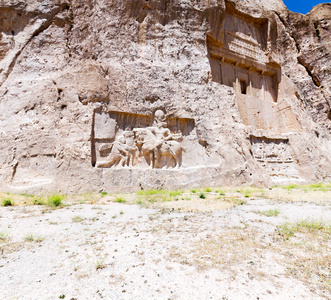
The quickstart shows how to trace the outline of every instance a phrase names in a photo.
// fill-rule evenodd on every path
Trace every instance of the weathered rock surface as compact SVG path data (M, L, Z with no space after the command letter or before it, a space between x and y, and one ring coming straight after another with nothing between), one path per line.
M14 192L44 192L48 191L79 192L94 190L119 191L154 188L178 188L190 186L234 184L269 184L308 181L326 181L331 179L331 70L331 4L319 4L306 15L289 12L282 1L165 0L95 1L64 0L32 1L0 1L0 99L1 119L0 186L2 190Z

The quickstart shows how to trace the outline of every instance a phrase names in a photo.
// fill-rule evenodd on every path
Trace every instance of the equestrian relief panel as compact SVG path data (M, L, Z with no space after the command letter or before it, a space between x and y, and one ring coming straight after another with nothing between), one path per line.
M101 168L151 168L159 169L164 168L169 169L173 168L176 169L195 165L194 158L196 154L204 156L203 150L197 139L194 119L190 119L169 117L163 109L158 109L154 111L153 116L133 114L122 112L95 112L94 117L92 137L92 165Z

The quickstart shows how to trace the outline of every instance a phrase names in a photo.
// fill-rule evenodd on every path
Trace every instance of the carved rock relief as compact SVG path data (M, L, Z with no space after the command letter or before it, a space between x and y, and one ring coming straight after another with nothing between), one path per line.
M157 109L152 116L132 114L121 112L95 112L92 139L92 165L102 168L120 168L124 167L133 168L181 168L183 164L183 154L190 151L190 145L196 140L195 123L193 119L189 119L171 118L166 115L165 111L161 109Z
M272 139L264 137L259 137L251 136L250 138L252 153L254 157L266 170L272 178L276 181L278 180L299 179L299 176L297 171L290 151L290 147L288 143L288 139Z
M267 55L269 30L269 19L255 18L235 10L230 4L227 4L227 10L224 17L223 27L221 31L221 39L218 41L209 36L207 38L208 47L211 64L216 63L212 68L213 78L218 82L233 87L240 99L245 96L276 102L278 97L278 85L280 73L280 67L277 63L269 64ZM238 100L244 102L244 99Z
M285 93L280 89L281 75L281 69L280 65L277 61L278 54L273 51L272 43L271 39L276 37L272 33L271 22L266 18L256 18L235 9L231 4L227 2L224 16L223 25L216 38L210 34L207 35L207 44L210 64L213 81L226 85L233 88L236 95L237 106L244 125L251 126L257 129L263 129L281 133L300 130L300 126L291 108L287 103ZM273 57L272 61L269 57Z
M209 53L211 57L218 60L219 76L220 83L233 86L238 95L245 95L273 101L277 101L278 79L280 68L279 66L268 64L268 59L266 52L268 45L268 30L269 24L268 19L263 19L253 18L237 11L228 4L224 19L222 39L218 44L209 39Z

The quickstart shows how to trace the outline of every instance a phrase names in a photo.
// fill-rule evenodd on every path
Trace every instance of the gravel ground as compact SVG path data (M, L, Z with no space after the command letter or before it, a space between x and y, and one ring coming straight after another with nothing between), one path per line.
M187 299L330 299L331 272L328 265L330 261L330 238L318 243L319 236L297 235L288 239L282 238L276 231L278 225L305 220L331 222L331 202L316 203L302 202L280 202L268 199L248 199L247 203L225 209L215 209L192 212L168 211L160 208L150 209L139 206L109 202L102 204L79 204L53 209L43 206L22 206L0 207L0 299ZM313 255L325 257L326 279L322 282L311 270L315 268L309 264ZM277 209L279 214L268 218L263 212Z

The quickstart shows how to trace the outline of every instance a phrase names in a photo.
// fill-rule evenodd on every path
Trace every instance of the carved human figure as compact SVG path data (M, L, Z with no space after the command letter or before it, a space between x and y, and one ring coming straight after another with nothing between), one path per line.
M134 162L134 160L137 150L138 150L134 139L134 133L131 129L130 126L126 126L125 131L124 130L122 140L123 146L127 152L126 156L127 156L126 166L133 166Z
M290 161L292 159L291 156L288 145L285 143L281 142L279 146L279 155L281 160L284 161Z
M271 147L270 151L271 149L270 158L273 160L277 160L279 156L279 151L278 144L274 143L273 142Z
M102 145L99 150L101 158L102 157L106 157L104 158L107 160L98 162L98 167L108 167L117 166L119 165L124 166L124 165L126 161L126 154L125 156L126 151L122 146L122 145L121 141L114 141L114 142L109 145L109 144Z
M134 140L134 134L128 126L124 132L123 132L122 136L118 137L114 142L110 144L106 144L100 147L100 156L106 157L107 161L100 162L98 165L100 167L123 166L132 166L133 164L135 153L137 149Z
M270 160L275 160L276 158L275 144L273 143L267 143L266 142L265 147L266 158Z
M255 143L254 145L253 152L256 159L262 160L264 157L264 148L262 143Z

